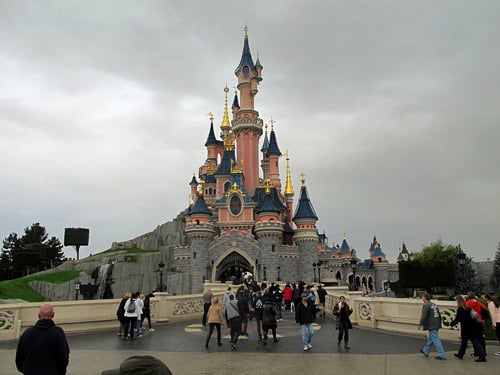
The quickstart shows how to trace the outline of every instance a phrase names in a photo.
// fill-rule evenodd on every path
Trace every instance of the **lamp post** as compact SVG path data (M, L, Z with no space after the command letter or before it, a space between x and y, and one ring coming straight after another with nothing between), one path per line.
M317 263L318 273L318 283L322 284L321 283L321 267L323 263L320 259Z
M352 285L353 291L357 291L357 290L356 274L355 276L356 271L357 261L355 257L351 258L350 262L353 272L353 283Z
M79 293L80 287L80 283L78 280L75 284L75 299L77 302Z
M278 275L277 277L277 281L281 281L280 275L280 271L281 267L279 266L277 266L277 271Z
M318 281L316 279L316 269L317 263L315 262L312 264L314 276L314 282Z
M165 265L163 261L164 260L161 260L158 266L159 266L160 278L160 288L159 286L160 292L163 292L163 274Z
M266 266L263 266L263 274L264 280L267 280L267 276L266 272L267 268Z
M458 246L458 250L459 250L457 255L459 267L460 267L460 279L461 277L460 284L460 293L464 294L464 270L465 268L466 254L462 251L460 243Z

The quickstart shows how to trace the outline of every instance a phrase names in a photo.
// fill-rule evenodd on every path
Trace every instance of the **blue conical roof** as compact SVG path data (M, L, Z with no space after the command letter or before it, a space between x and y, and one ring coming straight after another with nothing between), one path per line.
M278 146L274 129L272 129L270 135L270 139L267 154L270 155L276 155L280 156L282 155L280 151Z
M211 121L210 129L209 132L206 143L205 144L206 147L210 145L215 145L219 143L216 138L213 126L213 121Z
M233 100L232 108L240 108L239 101L237 93L236 92Z
M294 221L298 219L313 219L318 220L318 216L316 214L314 210L311 202L308 196L307 189L304 184L301 188L301 193L297 208L296 209L294 217Z
M280 209L276 207L272 198L270 194L266 194L262 205L260 205L256 212L258 213L265 212L274 212L279 213Z
M196 179L195 175L193 175L192 179L189 184L190 185L198 185L198 183Z
M248 36L249 35L245 34L244 43L241 59L239 64L235 70L236 74L243 66L247 65L250 69L255 70L254 64L249 47Z
M341 245L340 249L339 254L350 254L350 248L348 244L346 239L344 238Z
M198 195L196 202L194 206L191 210L189 214L189 215L198 214L203 214L212 215L212 214L211 210L207 207L206 203L205 203L203 195Z
M269 148L269 141L267 133L267 129L265 135L263 142L263 144L261 150L262 152L267 153L267 152Z
M231 173L231 160L235 161L235 154L234 149L228 150L227 148L224 152L224 154L218 169L217 170L214 174L217 175L230 175Z

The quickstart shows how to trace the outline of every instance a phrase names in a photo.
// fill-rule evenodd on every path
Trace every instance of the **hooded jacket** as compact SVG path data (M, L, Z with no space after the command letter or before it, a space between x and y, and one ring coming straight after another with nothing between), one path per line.
M429 301L423 304L422 309L421 319L419 324L423 327L424 330L439 330L441 327L441 315L437 306L433 303Z
M34 326L27 329L22 335L18 344L16 354L16 368L25 375L36 374L64 375L69 362L69 354L70 350L63 330L54 324L53 320L49 319L40 319Z

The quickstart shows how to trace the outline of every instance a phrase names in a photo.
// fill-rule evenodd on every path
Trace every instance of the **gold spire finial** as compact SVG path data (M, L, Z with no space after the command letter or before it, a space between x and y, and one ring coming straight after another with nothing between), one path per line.
M301 175L301 179L302 187L306 186L305 185L305 175L302 171Z
M271 188L271 179L267 178L265 180L265 188L266 194L270 194Z
M346 232L344 232L343 234L343 238L345 241L346 237Z
M212 122L214 118L214 116L212 112L208 112L207 114L209 117Z
M226 133L230 127L231 127L228 114L228 94L229 90L226 83L225 89L224 87L225 97L225 101L224 108L223 119L220 127L223 131L226 130Z
M248 20L245 20L245 24L244 29L243 29L245 33L245 36L247 39L248 35L248 30L249 32L248 24Z
M291 174L290 170L289 159L288 151L287 149L285 154L286 160L286 177L285 192L285 196L293 196L294 194L294 190L292 185Z

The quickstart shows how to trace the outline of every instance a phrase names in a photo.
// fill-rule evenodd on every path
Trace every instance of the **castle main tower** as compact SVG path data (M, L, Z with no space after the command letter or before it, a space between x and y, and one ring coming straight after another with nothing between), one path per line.
M239 66L234 70L238 80L237 87L240 93L240 101L239 108L233 108L234 119L232 121L232 131L236 138L237 162L243 169L244 182L248 193L252 195L259 183L259 139L262 134L263 122L259 117L259 113L254 108L254 98L258 92L258 85L262 80L261 73L263 68L258 59L254 65L250 51L248 39L248 30L245 26L244 46Z

